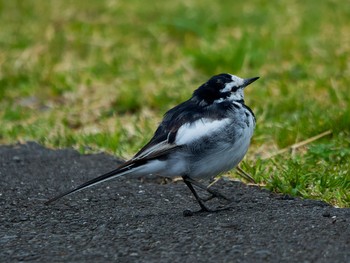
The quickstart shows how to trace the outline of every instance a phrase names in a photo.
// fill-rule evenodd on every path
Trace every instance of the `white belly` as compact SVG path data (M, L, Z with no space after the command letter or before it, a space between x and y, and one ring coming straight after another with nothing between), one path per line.
M248 149L250 142L250 137L244 136L239 140L237 141L229 147L223 143L220 148L220 143L219 141L217 151L210 153L202 158L202 159L197 161L196 163L192 164L190 177L195 178L211 178L217 175L230 170L237 166L244 157Z
M244 157L247 152L254 129L254 123L253 119L249 119L249 125L244 125L239 128L235 125L229 126L227 131L222 134L217 134L211 137L216 138L215 142L211 148L213 150L207 149L203 149L206 150L202 154L200 159L189 164L190 168L189 170L190 172L189 176L195 179L206 178L210 178L214 177L219 174L226 172L237 166ZM229 139L230 129L235 129L235 138L230 141Z

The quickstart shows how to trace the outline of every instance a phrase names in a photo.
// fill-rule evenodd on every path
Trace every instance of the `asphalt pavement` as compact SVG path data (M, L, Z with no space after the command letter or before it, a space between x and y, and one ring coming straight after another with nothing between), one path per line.
M0 147L0 262L7 262L350 262L350 208L335 208L321 201L300 199L273 193L255 186L248 186L237 181L221 180L213 186L232 199L229 210L216 213L203 213L185 217L182 212L187 209L197 210L198 206L188 189L182 181L171 182L156 178L120 178L106 182L62 199L50 205L44 205L45 201L57 194L116 167L121 161L107 154L81 155L73 149L54 150L45 148L33 142ZM223 204L214 199L210 204L213 208Z

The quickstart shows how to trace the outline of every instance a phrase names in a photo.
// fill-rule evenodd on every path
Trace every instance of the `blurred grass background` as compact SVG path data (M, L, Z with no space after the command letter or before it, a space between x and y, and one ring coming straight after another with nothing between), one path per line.
M290 1L286 2L261 0L245 1L227 1L189 0L148 2L132 0L127 1L11 0L2 0L0 6L0 144L7 144L32 140L52 148L74 147L84 153L105 151L128 159L149 140L166 110L191 96L192 91L216 73L227 72L243 77L261 76L259 80L246 90L246 102L257 115L257 129L250 149L242 167L262 185L274 191L311 198L323 199L332 204L343 207L350 205L350 90L350 5L342 1L328 0ZM272 153L321 133L332 129L332 134L290 152L267 158Z

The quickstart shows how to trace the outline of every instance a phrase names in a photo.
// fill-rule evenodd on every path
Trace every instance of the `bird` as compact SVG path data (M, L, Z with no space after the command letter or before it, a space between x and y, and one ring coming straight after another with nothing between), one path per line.
M206 201L214 197L228 199L226 196L202 184L201 181L207 179L213 179L217 176L236 167L244 157L250 144L256 124L256 119L252 110L244 102L244 89L260 77L248 78L244 79L228 73L222 73L211 77L207 82L197 88L189 99L172 108L164 114L163 118L150 141L143 147L129 160L123 163L115 169L88 181L71 190L62 193L44 203L49 204L63 197L108 180L127 175L146 176L152 174L168 178L181 177L194 196L200 207L197 212L214 212L220 210L207 207ZM193 186L207 190L211 196L207 199L201 198Z

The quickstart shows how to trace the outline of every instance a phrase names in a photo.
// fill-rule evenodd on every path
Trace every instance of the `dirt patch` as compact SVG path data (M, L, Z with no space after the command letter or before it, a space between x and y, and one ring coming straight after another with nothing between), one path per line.
M214 186L233 198L230 210L212 214L203 214L187 217L183 217L183 211L187 209L196 210L198 206L189 190L182 182L161 184L154 180L141 181L134 178L118 178L60 200L49 206L44 205L44 201L62 191L69 189L100 174L115 168L119 161L112 157L104 154L90 155L81 155L72 149L58 150L49 150L33 142L22 145L0 146L0 202L1 206L0 223L0 257L2 262L30 261L43 262L239 262L350 262L350 209L340 209L334 208L321 201L305 200L274 194L256 187L247 186L242 183L222 180ZM214 201L211 205L215 207L218 203Z

